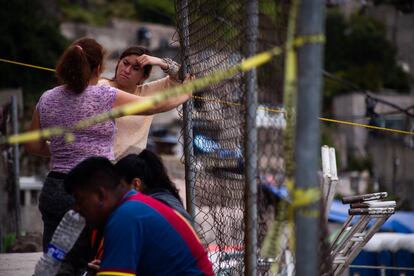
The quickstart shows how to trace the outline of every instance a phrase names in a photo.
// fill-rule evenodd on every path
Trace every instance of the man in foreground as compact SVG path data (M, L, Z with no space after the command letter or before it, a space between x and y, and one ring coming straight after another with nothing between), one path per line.
M121 181L115 170L114 166L108 159L101 157L91 157L83 161L70 171L65 182L65 189L75 196L77 209L85 218L87 223L99 229L104 229L104 246L103 255L97 275L138 275L142 276L149 275L214 275L211 263L208 259L206 251L192 228L184 218L162 203L148 196L133 190L128 190L127 185L121 185Z

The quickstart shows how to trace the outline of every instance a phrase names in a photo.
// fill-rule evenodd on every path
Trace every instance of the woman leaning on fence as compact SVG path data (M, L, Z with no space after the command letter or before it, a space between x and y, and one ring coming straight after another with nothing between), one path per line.
M159 58L151 55L150 51L144 47L138 46L131 46L122 52L117 64L115 71L115 75L112 80L106 79L99 80L98 84L108 84L113 87L118 88L135 95L144 96L150 96L156 93L180 84L181 82L178 77L179 65L170 59L166 58ZM146 148L149 131L153 119L153 115L147 116L128 116L116 119L116 128L114 152L116 160L131 153L138 154ZM149 77L153 66L159 66L168 76L158 80L144 83ZM182 99L178 98L173 105L177 106L182 104Z
M103 69L104 48L92 38L82 38L70 45L61 56L56 69L57 77L61 85L44 92L37 104L32 119L30 130L39 130L51 127L59 127L70 128L77 122L84 119L110 110L128 103L141 102L147 97L138 96L107 85L96 85ZM26 143L26 149L32 154L51 157L51 170L45 180L39 199L39 207L44 225L43 240L43 250L46 250L53 234L62 217L74 204L74 198L66 193L63 186L67 173L80 162L90 156L102 156L114 161L113 141L115 130L115 120L109 120L81 130L74 131L75 140L68 144L62 136L51 137L48 141L42 140ZM156 105L149 110L138 113L137 115L150 115L168 110L175 106L177 99ZM180 97L180 101L184 102L191 96L187 94ZM84 264L75 263L74 268L86 265L86 259ZM84 250L75 245L74 250Z

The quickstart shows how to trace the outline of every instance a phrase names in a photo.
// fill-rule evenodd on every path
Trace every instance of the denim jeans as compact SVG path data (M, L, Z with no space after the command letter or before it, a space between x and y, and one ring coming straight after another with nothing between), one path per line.
M49 175L45 180L39 199L39 209L41 213L44 226L43 237L43 251L45 252L52 238L53 234L64 215L68 210L72 208L75 202L74 198L64 190L64 179L51 177ZM83 231L72 249L66 256L57 275L62 276L76 276L86 269L88 263L92 258L92 250L90 244L90 239L91 235L87 226Z

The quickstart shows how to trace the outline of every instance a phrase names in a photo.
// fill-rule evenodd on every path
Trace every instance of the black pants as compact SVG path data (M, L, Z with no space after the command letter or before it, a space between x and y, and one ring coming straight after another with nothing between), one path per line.
M75 201L73 197L65 192L63 183L65 175L61 174L55 174L51 173L45 180L39 199L39 207L44 225L43 238L43 251L45 252L52 238L54 232L66 212L73 207ZM66 256L66 257L62 264L60 271L57 275L62 276L72 276L79 275L87 268L87 262L91 261L92 257L92 252L90 244L90 232L87 226L83 231L72 249Z

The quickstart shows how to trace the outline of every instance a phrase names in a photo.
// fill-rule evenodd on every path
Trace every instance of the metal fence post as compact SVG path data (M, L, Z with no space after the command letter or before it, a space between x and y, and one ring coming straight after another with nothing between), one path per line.
M20 185L19 178L20 174L19 157L19 145L14 143L13 148L13 171L15 190L15 200L14 200L16 211L15 209L16 214L15 216L16 222L16 237L19 238L21 234L21 220L20 197ZM12 125L13 131L12 129L14 135L18 134L19 131L18 116L17 96L13 96L11 97L12 117Z
M318 189L319 185L317 173L319 166L320 134L320 124L319 120L321 103L323 51L323 47L321 43L309 43L302 46L298 49L298 92L295 161L296 159L295 183L297 189ZM296 275L304 275L309 276L318 275L318 254L314 254L318 251L318 232L319 220L318 215L319 209L318 202L313 203L295 210L296 242ZM324 1L320 0L315 0L309 1L305 0L300 2L298 21L298 28L297 32L298 36L315 35L323 34L324 14Z
M245 73L245 105L246 110L245 125L245 184L246 197L245 206L246 213L245 228L245 275L249 276L253 276L257 275L257 229L258 225L257 220L257 138L256 120L257 100L257 85L256 68ZM245 9L246 15L246 36L245 57L249 57L256 54L256 48L258 28L258 5L257 0L247 0Z
M192 118L193 102L190 98L183 106L183 111L184 131L183 136L184 140L183 144L184 148L185 166L186 199L186 208L191 217L195 218L195 204L194 200L195 196L194 191L195 179L194 166L193 135L193 127ZM181 0L177 2L178 4L178 9L182 15L179 19L179 28L183 34L180 38L182 69L183 76L188 73L189 59L188 61L189 55L188 51L189 49L189 13L188 0Z

